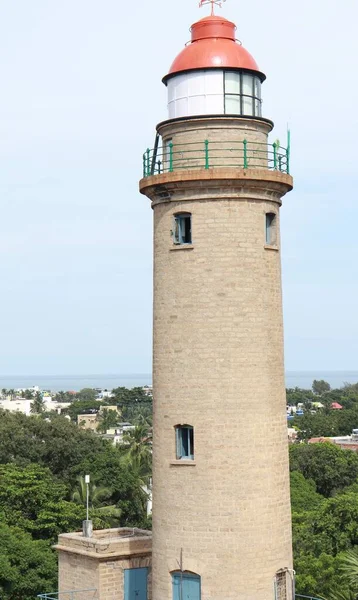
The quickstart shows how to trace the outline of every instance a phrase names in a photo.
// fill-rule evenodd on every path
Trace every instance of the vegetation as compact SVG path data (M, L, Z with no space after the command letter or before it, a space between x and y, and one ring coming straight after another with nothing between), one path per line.
M31 412L31 413L38 414L42 413L45 409L45 405L42 394L40 392L36 392L36 393L30 406Z
M151 450L152 398L141 389L116 388L113 397L98 401L93 390L83 390L77 394L59 392L55 400L72 403L63 416L43 412L41 398L33 392L31 397L33 414L29 417L19 413L0 412L0 543L2 550L0 558L0 600L32 600L41 591L57 589L56 557L51 547L60 532L80 529L86 513L86 487L83 475L90 474L90 515L96 528L119 526L150 527L146 512L147 493L151 478ZM315 381L312 390L287 389L287 403L303 409L304 414L290 421L299 433L298 443L290 445L290 467L294 557L297 576L296 593L323 597L329 600L358 600L358 454L340 448L332 443L307 444L308 438L350 434L353 428L358 428L358 384L333 391L325 381ZM99 431L104 431L124 420L137 426L124 435L124 445L115 447L96 433L82 430L76 426L77 416L88 411L99 411ZM340 403L344 410L331 410L332 401ZM121 412L113 411L109 406L117 406Z
M319 596L332 600L356 600L358 596L358 571L353 568L358 565L358 454L349 450L343 450L330 442L311 444L305 443L312 437L331 437L351 434L353 429L358 428L358 384L352 385L347 384L340 389L332 390L327 382L314 380L311 391L298 388L287 390L287 405L303 408L304 415L296 415L290 423L298 432L298 443L290 446L291 492L293 531L293 544L295 567L297 575L296 586L297 593ZM339 403L344 410L334 410L331 403Z
M143 453L138 445L135 452L130 443L117 447L94 433L81 430L66 418L52 413L50 418L39 412L28 417L20 413L12 413L0 410L0 543L2 549L0 559L0 600L32 600L39 592L57 589L57 574L56 557L51 547L60 533L81 529L83 521L86 517L86 500L83 476L87 473L91 474L90 495L90 515L96 528L123 526L149 527L146 513L147 495L143 488L143 469L138 469L138 457L146 456L147 474L151 468L150 435L144 443L146 448ZM134 433L134 437L137 441L143 435Z
M127 421L133 424L139 424L144 421L150 424L152 423L152 397L147 395L143 389L144 388L135 388L129 389L122 387L113 389L114 398L111 399L111 404L115 403L121 410L123 421Z

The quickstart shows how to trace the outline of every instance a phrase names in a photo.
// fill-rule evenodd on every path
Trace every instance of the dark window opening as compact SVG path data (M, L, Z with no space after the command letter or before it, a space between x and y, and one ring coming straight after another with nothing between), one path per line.
M178 460L183 459L194 460L194 430L192 426L187 425L183 426L176 426L176 456Z
M180 214L174 215L174 244L192 244L191 221L191 213L182 213Z
M277 243L276 224L276 214L274 213L266 213L266 244L269 245L274 245Z

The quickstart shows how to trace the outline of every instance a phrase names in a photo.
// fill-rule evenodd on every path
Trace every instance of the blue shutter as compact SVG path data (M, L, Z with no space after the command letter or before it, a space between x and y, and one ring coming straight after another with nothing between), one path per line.
M176 574L172 576L173 592L173 600L180 600L180 575Z
M200 576L191 573L185 572L181 575L182 573L178 572L172 575L173 591L173 600L200 600L201 595L201 591ZM181 582L182 584L182 598L180 592Z
M184 590L187 595L183 595L183 600L200 600L200 577L195 575L190 575L188 574L185 578L185 588Z
M188 430L189 442L189 458L192 460L194 460L194 431L193 427L190 427Z
M132 569L124 569L124 600L147 600L147 584L148 568L136 568Z
M179 243L182 244L184 243L183 239L184 233L184 226L185 226L183 217L181 216L178 217L179 235Z

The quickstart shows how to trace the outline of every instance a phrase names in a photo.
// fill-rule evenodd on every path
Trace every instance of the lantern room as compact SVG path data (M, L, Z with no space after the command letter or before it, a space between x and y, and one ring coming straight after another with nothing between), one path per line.
M191 41L175 59L168 73L163 79L168 91L168 118L172 119L200 115L224 115L251 117L262 117L262 108L261 85L265 79L265 75L259 71L258 65L246 49L237 41L235 36L236 28L235 24L224 18L215 15L211 15L200 20L191 26Z

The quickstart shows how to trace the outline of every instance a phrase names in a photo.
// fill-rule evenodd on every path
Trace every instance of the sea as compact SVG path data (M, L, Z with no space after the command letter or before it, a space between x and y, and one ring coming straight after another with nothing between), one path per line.
M74 375L38 375L0 376L0 390L3 388L9 389L28 388L38 385L41 390L50 390L54 392L63 391L78 391L84 388L97 388L111 390L117 387L140 387L152 384L152 375L149 373L141 373L137 374L108 374ZM314 379L327 381L333 389L342 387L346 383L358 383L358 371L318 371L286 371L286 388L292 388L297 387L305 389L310 389Z

